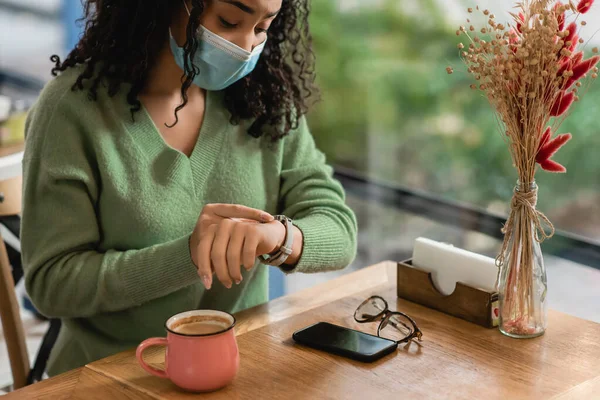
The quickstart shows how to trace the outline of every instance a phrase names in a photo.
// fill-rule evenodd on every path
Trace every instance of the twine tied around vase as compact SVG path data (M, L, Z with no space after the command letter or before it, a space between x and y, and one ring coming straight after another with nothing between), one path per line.
M500 254L496 257L496 266L499 268L504 264L506 251L507 251L515 228L515 219L520 211L526 218L520 218L517 223L524 224L534 223L534 237L537 242L541 243L545 240L551 238L555 232L555 228L549 219L540 211L536 209L538 188L536 187L527 191L521 191L515 188L511 204L511 209L507 220L501 231L504 235L504 238ZM549 233L544 229L543 222L549 227ZM520 231L524 231L528 228L522 226Z

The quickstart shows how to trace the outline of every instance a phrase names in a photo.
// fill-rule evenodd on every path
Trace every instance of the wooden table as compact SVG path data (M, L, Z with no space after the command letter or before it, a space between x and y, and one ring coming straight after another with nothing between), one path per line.
M554 311L549 312L549 328L545 335L537 339L517 340L504 337L495 329L487 329L397 298L395 290L395 263L385 262L238 314L238 340L241 356L240 373L232 385L218 392L201 395L182 392L168 381L148 375L137 364L133 349L90 364L84 367L7 395L6 400L46 398L57 399L181 399L194 398L227 399L313 399L320 398L337 399L466 398L505 399L600 399L600 325ZM425 335L421 346L414 344L401 347L397 352L373 364L363 364L299 346L293 343L290 336L295 330L319 321L326 321L373 333L377 324L356 324L352 317L355 307L370 294L382 294L392 307L403 311L414 317ZM153 349L146 357L151 364L161 364L164 358L161 349Z

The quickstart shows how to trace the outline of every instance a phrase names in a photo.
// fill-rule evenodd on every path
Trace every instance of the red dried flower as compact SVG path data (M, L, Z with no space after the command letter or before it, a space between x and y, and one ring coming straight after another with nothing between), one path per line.
M584 14L588 12L591 8L593 4L594 0L580 0L580 1L577 6L577 12Z
M569 24L566 29L568 32L568 36L567 36L563 39L565 44L570 41L572 41L575 36L576 36L577 28L577 24L574 22L573 22Z
M600 56L594 56L584 61L580 62L572 68L573 74L569 79L567 84L567 88L568 88L590 71L600 60Z
M518 17L521 22L517 22L516 27L517 31L520 33L522 33L522 29L521 31L522 25L525 21L525 16L521 13L519 13Z
M551 129L552 128L548 127L542 136L540 143L538 148L540 149L550 140L551 136Z
M512 28L509 32L509 42L510 46L509 46L513 53L516 53L518 49L516 45L520 40L520 38L517 32L513 29Z
M584 54L583 51L581 51L577 53L572 57L572 65L576 65L582 61L583 59Z
M578 44L579 36L575 34L571 41L571 45L569 47L568 45L568 50L572 53L576 48Z
M561 92L555 101L550 111L550 115L553 117L557 117L562 115L566 112L573 102L575 98L574 94L571 92L566 93L565 91L561 91Z
M557 76L561 76L565 73L563 72L569 71L577 64L574 60L574 58L573 58L566 57L562 58L560 63L560 67L557 73Z
M600 56L594 56L590 58L577 64L573 69L573 74L574 72L573 78L578 79L582 77L592 68L600 61Z
M544 160L543 162L539 163L540 167L544 170L548 172L557 173L566 173L566 168L562 165L552 160Z
M560 148L572 138L572 136L569 132L565 134L561 134L554 138L555 139L547 140L539 149L535 160L539 163L539 162L550 159Z
M558 8L562 6L563 5L560 1L556 3L554 7L554 10L557 15L558 29L560 31L562 31L564 27L566 18L565 19L565 15L564 11L563 13L559 15L558 12Z
M552 160L551 159L561 147L565 145L572 137L570 133L558 135L558 136L550 141L551 131L548 127L542 138L536 158L536 162L545 170L551 172L562 173L566 172L566 168L560 164Z

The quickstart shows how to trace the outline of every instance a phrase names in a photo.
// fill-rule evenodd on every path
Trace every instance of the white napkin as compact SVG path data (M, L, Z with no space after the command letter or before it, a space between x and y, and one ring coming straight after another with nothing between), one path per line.
M493 292L498 271L494 259L458 248L448 244L438 242L425 238L416 238L413 253L413 266L432 273L432 279L435 286L442 294L449 295L453 293L457 282L488 291Z

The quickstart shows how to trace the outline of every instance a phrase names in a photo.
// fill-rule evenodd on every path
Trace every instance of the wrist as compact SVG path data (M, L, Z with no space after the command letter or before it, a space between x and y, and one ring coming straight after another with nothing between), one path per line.
M276 243L275 247L268 252L268 255L272 256L279 252L281 248L285 243L286 235L287 235L286 228L283 222L276 220L272 222L271 222L277 229L277 237L278 239Z

